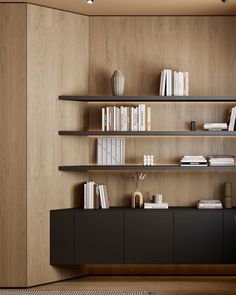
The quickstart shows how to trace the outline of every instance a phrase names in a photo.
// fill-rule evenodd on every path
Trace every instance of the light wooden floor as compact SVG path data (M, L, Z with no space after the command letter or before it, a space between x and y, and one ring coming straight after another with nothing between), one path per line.
M86 277L60 282L32 288L29 290L121 290L119 291L137 290L150 291L157 295L171 295L175 294L188 295L204 294L215 295L223 295L232 294L236 295L236 276L163 276L89 276Z

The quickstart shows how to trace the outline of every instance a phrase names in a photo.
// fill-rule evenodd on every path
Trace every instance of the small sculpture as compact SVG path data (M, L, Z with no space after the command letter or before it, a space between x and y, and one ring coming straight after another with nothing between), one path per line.
M143 195L139 190L140 186L142 182L145 178L147 174L144 174L140 172L135 172L134 176L133 174L133 178L135 185L135 191L132 193L131 198L131 207L135 209L137 204L139 208L142 208L144 204L144 200Z

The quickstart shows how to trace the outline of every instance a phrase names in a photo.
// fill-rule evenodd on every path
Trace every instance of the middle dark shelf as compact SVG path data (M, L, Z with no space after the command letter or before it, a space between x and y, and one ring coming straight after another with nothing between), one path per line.
M234 131L59 131L58 133L59 135L68 136L191 136L189 137L196 136L210 136L208 137L215 136L219 137L222 136L226 137L229 136L236 136L236 132Z
M134 165L81 165L72 165L68 166L59 166L59 170L62 171L69 171L73 172L78 171L236 171L236 165L234 166L190 166L168 165L156 165L152 166Z

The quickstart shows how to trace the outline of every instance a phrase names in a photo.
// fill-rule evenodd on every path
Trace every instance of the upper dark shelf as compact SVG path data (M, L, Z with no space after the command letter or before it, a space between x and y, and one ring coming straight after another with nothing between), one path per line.
M64 171L72 171L70 172L77 171L187 171L236 171L236 166L208 166L204 167L198 166L190 166L190 167L175 165L156 165L152 166L134 165L115 165L117 166L111 165L73 165L69 166L59 166L59 170Z
M70 136L190 136L188 137L195 136L226 136L236 136L236 132L234 131L182 131L58 131L59 135Z
M90 102L236 102L236 97L230 96L69 96L61 95L60 97L59 95L59 100L73 101Z

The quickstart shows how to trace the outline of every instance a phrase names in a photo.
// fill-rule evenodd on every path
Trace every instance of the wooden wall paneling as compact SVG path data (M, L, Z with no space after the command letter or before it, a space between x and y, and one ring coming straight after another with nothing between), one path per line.
M236 90L236 86L234 82L236 78L236 62L235 55L236 39L234 31L236 23L236 17L167 17L90 17L90 95L106 95L111 94L110 78L114 70L118 69L122 70L126 79L125 95L156 95L159 90L159 79L160 73L163 68L172 68L178 70L190 72L190 95L208 95L212 96L217 95L235 95Z
M0 10L0 96L0 157L1 161L0 178L0 186L1 190L0 197L0 287L17 287L25 286L27 277L26 268L26 208L26 4L6 4L0 3Z
M68 173L58 172L58 165L68 163L88 162L88 140L71 137L66 138L58 135L58 131L62 129L81 129L85 127L86 105L70 102L64 102L58 101L58 94L79 94L84 95L88 94L89 72L89 23L87 17L32 5L28 5L28 68L28 82L27 145L28 149L27 160L27 197L27 215L28 225L27 230L28 286L64 279L83 274L86 269L82 267L53 267L49 265L49 209L73 207L77 205L81 197L82 188L81 183L87 179L87 174Z
M184 155L194 155L231 154L235 155L236 145L236 140L232 137L157 137L126 137L126 164L142 164L142 158L143 154L153 154L155 163L158 164L178 164L180 159ZM217 198L219 199L223 197L223 183L227 181L232 181L235 188L235 173L215 172L166 172L159 173L149 173L142 185L141 188L144 193L149 192L151 196L155 193L163 193L165 199L171 206L183 205L187 206L194 205L199 198ZM190 123L191 119L196 121L199 129L202 130L204 122L226 122L229 110L234 104L228 103L147 103L152 109L152 130L189 130ZM130 205L130 195L134 189L134 185L132 181L132 173L99 173L90 173L90 178L102 183L107 183L110 194L110 202L114 206ZM101 107L109 104L91 104L90 113L90 129L93 130L101 129ZM90 163L96 164L96 138L90 138ZM234 204L236 204L236 199L234 198Z

